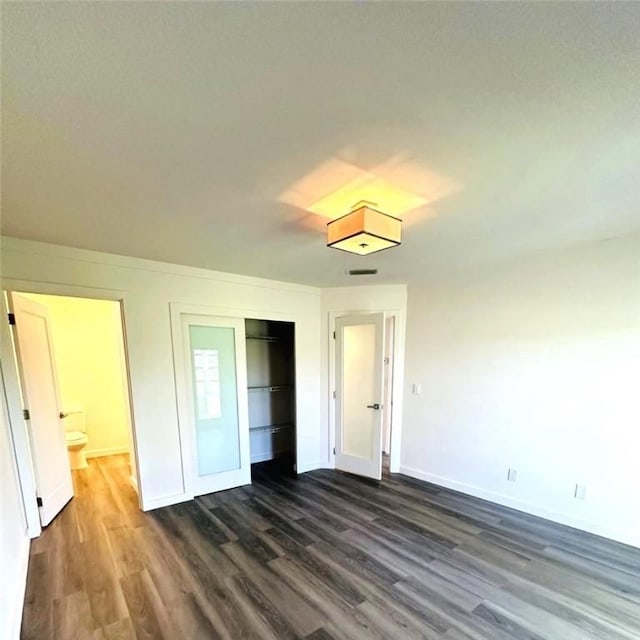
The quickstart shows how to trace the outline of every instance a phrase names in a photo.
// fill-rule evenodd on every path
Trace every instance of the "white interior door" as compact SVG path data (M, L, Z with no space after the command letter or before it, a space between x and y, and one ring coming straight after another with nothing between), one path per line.
M384 313L340 317L336 319L336 432L335 463L337 469L376 479L381 479L382 467L382 412L384 333Z
M42 503L39 507L41 524L46 527L73 496L73 486L63 425L61 419L55 360L51 335L51 324L47 307L34 301L14 293L9 293L10 310L15 316L14 333L24 404L29 413L28 427L38 496Z
M191 460L194 471L194 495L201 495L251 483L245 339L244 319L218 317L203 315L182 314L182 324L183 362L186 382L184 399L192 452Z

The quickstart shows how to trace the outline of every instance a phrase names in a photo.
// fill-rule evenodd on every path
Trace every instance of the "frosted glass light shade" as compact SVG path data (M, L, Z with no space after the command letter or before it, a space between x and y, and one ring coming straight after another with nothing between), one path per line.
M401 220L366 206L362 206L343 216L327 224L328 239L327 246L360 255L366 255L401 244Z

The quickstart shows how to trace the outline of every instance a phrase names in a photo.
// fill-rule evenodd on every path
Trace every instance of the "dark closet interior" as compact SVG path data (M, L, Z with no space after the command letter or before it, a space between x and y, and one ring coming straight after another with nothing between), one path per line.
M295 366L294 323L251 319L245 319L249 420L251 460L252 465L269 462L269 467L293 472L295 468Z

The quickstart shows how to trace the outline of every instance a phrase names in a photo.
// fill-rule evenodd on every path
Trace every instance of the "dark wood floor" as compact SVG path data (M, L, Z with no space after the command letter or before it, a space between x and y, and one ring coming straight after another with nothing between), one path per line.
M251 486L202 497L195 501L145 514L138 511L134 493L127 483L128 465L125 455L92 460L88 470L73 473L77 495L32 547L22 633L23 639L176 639L307 638L311 640L383 638L467 640L476 639L622 640L640 638L640 551L426 484L395 476L375 484L331 471L316 471L294 478L275 479L260 473Z

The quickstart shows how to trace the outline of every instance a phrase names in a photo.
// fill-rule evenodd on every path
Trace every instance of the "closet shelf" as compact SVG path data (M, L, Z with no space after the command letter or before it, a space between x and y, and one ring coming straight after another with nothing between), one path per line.
M295 379L295 329L293 323L252 319L246 319L245 326L247 373L246 385L248 400L251 463L265 462L286 454L288 459L295 459L295 406L294 402L296 390Z
M249 427L250 431L267 430L271 431L271 433L277 433L284 430L291 429L292 425L288 423L283 423L285 424L280 424L268 425Z
M291 389L291 385L287 384L282 385L267 385L249 386L248 389L250 391L257 391L276 392Z

